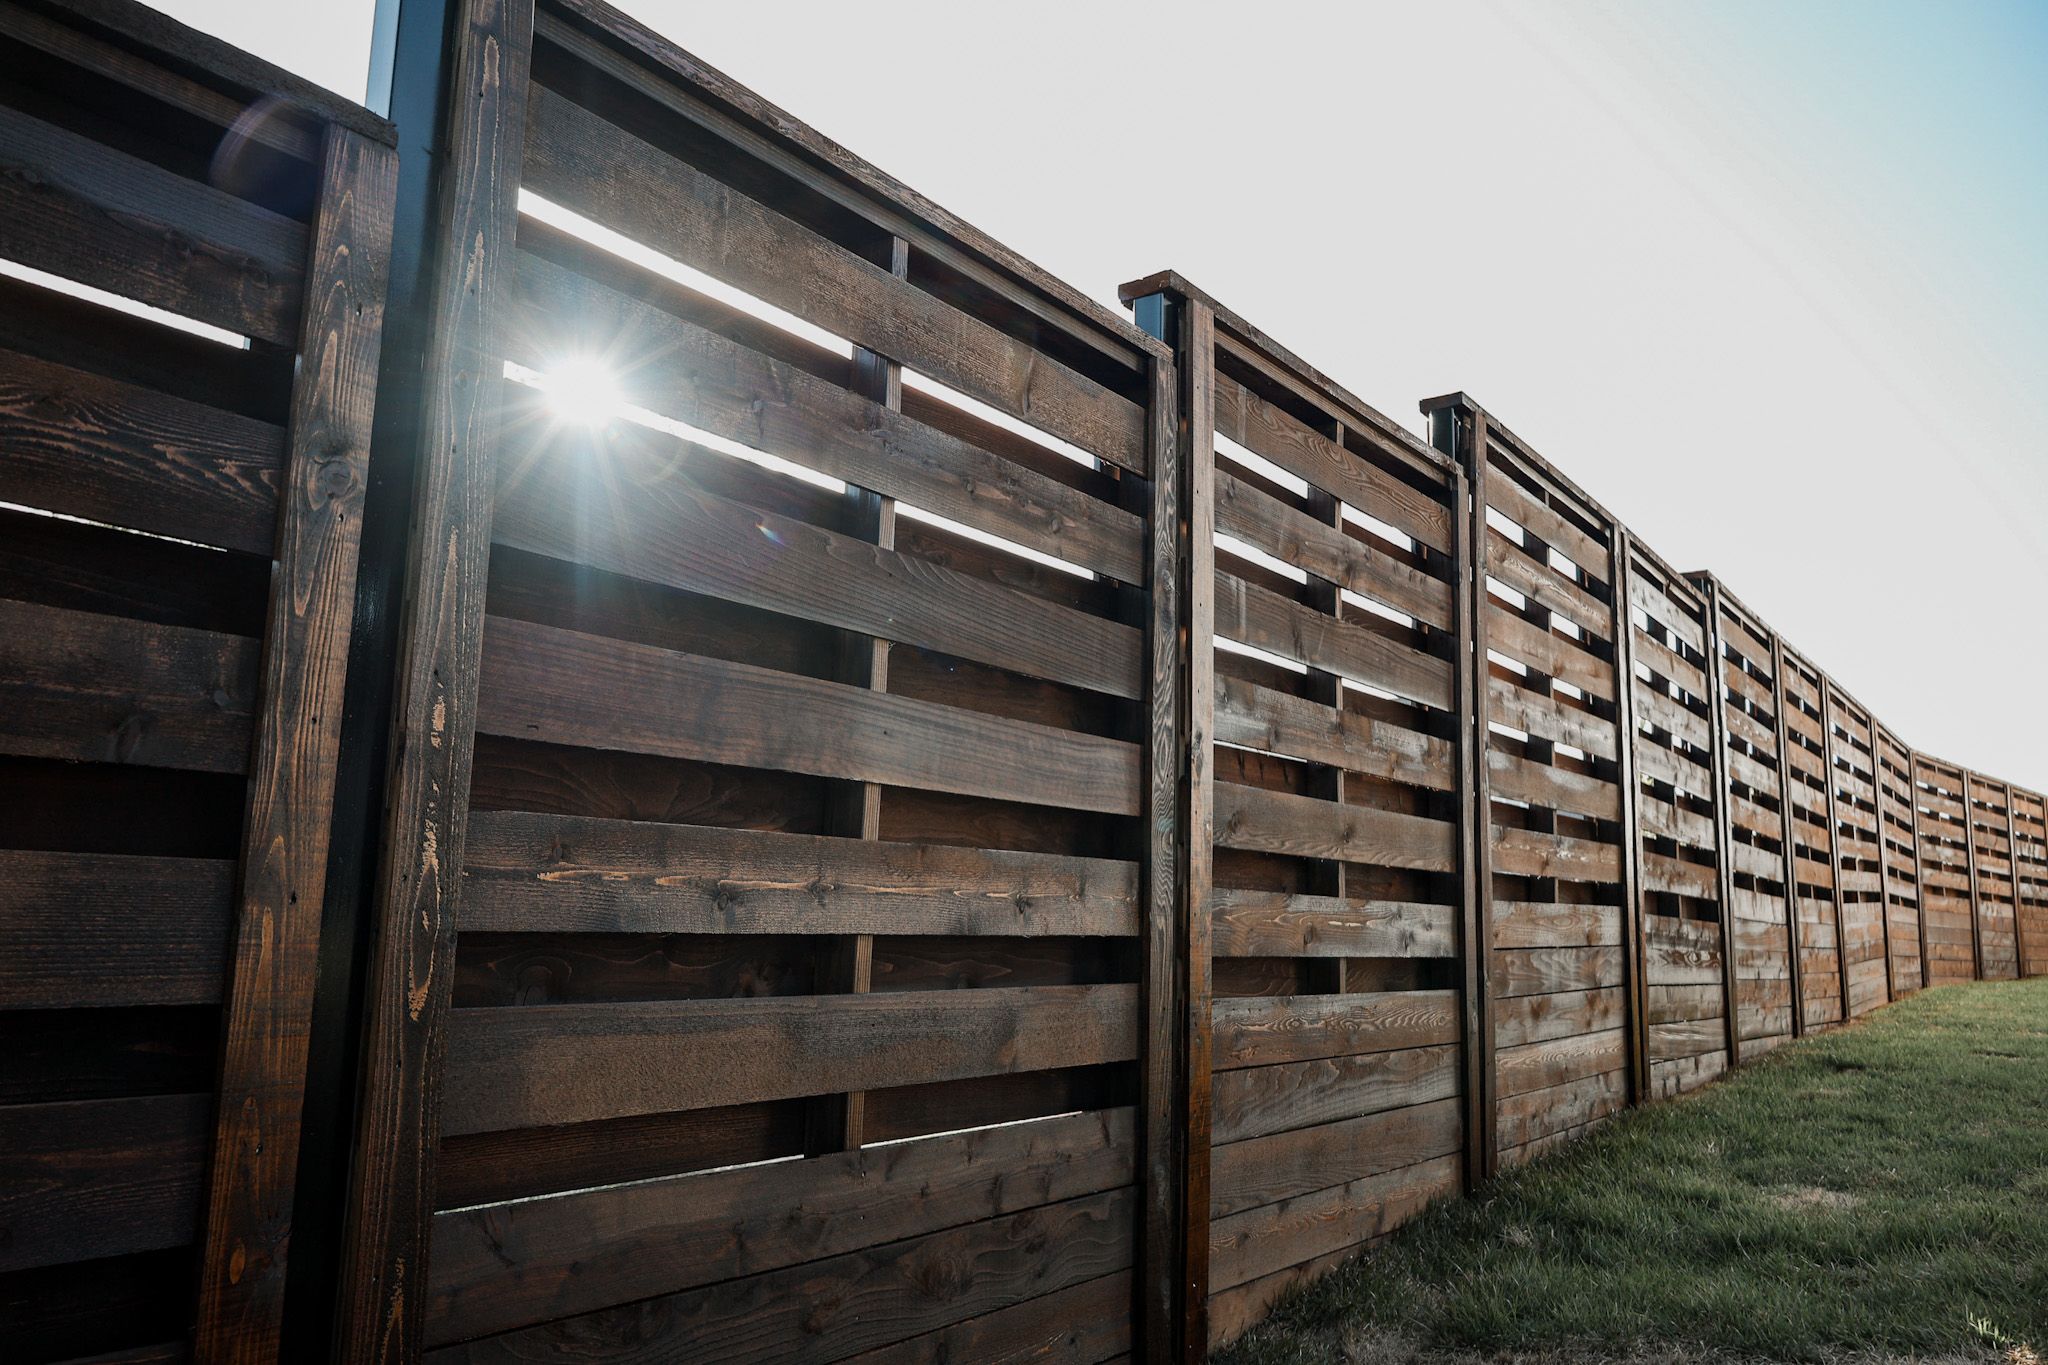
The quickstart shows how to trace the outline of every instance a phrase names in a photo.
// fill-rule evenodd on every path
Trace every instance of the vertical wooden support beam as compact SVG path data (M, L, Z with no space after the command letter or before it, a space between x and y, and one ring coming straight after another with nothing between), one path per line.
M1844 892L1842 873L1843 855L1839 806L1839 779L1835 765L1838 702L1832 680L1820 674L1823 729L1823 758L1831 869L1837 935L1836 948L1841 1025L1851 1021L1848 967L1843 901ZM1842 728L1846 744L1846 727Z
M1888 839L1884 808L1885 797L1883 741L1876 716L1872 714L1867 718L1872 760L1873 799L1876 810L1876 819L1881 939L1883 945L1888 1004L1897 999L1890 933L1890 900Z
M1466 1188L1469 1192L1498 1171L1494 1009L1490 986L1492 958L1492 840L1489 752L1489 676L1486 619L1486 413L1461 398L1422 405L1430 420L1430 443L1458 465L1455 555L1456 606L1459 634L1457 673L1461 791L1462 910L1460 943Z
M324 143L289 412L288 439L258 696L263 700L249 770L235 933L226 997L215 1146L204 1217L194 1352L202 1362L266 1362L278 1359L326 879L345 678L387 284L396 162L394 151L347 129L329 126Z
M1908 785L1911 792L1911 800L1916 886L1916 909L1919 937L1920 989L1926 989L1931 980L1927 937L1925 860L1921 835L1919 784L1920 763L1917 752L1908 750Z
M1145 1191L1138 1283L1140 1352L1147 1362L1200 1362L1207 1357L1211 1110L1210 890L1214 840L1212 747L1214 692L1214 312L1207 303L1161 292L1134 300L1137 325L1173 347L1176 360L1152 362L1150 404L1149 699L1145 962L1142 996L1146 1034L1141 1106Z
M2009 782L2006 786L2009 880L2014 922L2015 979L2024 979L2027 975L2027 961L2024 938L2024 899L2021 889L2019 843L2017 836L2016 808L2020 791Z
M1972 940L1973 960L1973 980L1984 979L1983 955L1980 920L1981 904L1975 840L1975 811L1970 772L1960 769L1961 773L1961 798L1964 828L1964 849L1967 861L1969 892L1969 921Z
M1789 699L1782 641L1775 630L1771 631L1771 660L1775 698L1777 780L1779 784L1787 928L1791 1009L1791 1037L1798 1038L1805 1033L1799 900L1795 825L1792 804L1787 711Z
M853 1092L816 1097L807 1110L806 1151L812 1155L858 1148L865 1142L865 1093ZM820 992L867 993L872 987L873 935L861 934L832 939L819 964ZM835 833L867 841L880 840L882 787L875 782L835 783L838 808L830 814ZM865 347L855 346L851 360L851 390L893 412L902 410L902 365ZM847 532L889 551L895 547L896 500L849 485ZM873 637L850 637L841 662L841 680L877 693L889 690L890 641ZM909 245L902 237L890 237L888 267L898 279L909 274Z
M492 336L507 302L516 223L533 21L532 0L461 0L443 33L422 32L416 40L446 48L446 157L431 186L425 230L440 244L416 301L425 323L414 362L420 390L413 516L385 829L367 987L357 1132L331 1356L350 1365L418 1360L422 1344L425 1274L439 1126L438 1077L451 984L459 879L465 835L490 539L492 478L489 458L496 436L502 378ZM427 80L442 63L438 50L421 63Z
M1618 521L1610 525L1609 543L1617 694L1617 755L1621 808L1623 899L1621 922L1625 957L1631 1104L1642 1104L1650 1098L1648 1047L1648 1013L1641 874L1640 785L1635 769L1636 726L1633 705L1634 675L1632 609L1629 596L1630 556L1629 532Z
M1737 1067L1742 1059L1733 923L1734 913L1732 795L1728 758L1727 687L1722 637L1722 608L1718 580L1710 576L1695 581L1705 599L1711 750L1716 799L1717 860L1720 874L1724 1009L1729 1069Z

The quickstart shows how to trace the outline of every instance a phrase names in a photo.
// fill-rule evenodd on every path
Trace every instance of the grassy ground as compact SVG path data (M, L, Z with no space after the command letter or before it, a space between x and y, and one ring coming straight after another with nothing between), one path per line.
M1592 1137L1503 1177L1480 1198L1442 1203L1369 1255L1293 1297L1221 1359L1229 1365L1390 1362L1936 1358L2033 1362L2033 1349L2048 1354L2048 979L1937 989L1772 1055L1690 1097L1632 1112Z

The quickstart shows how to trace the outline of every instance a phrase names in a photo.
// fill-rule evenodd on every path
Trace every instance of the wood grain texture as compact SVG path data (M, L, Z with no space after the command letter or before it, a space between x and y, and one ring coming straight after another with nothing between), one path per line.
M307 249L307 229L287 217L13 109L0 109L0 256L97 288L117 284L116 293L235 332L287 347L295 344ZM105 272L109 260L122 262L118 282Z
M210 1361L267 1362L279 1350L322 917L343 697L388 270L396 159L391 150L349 130L328 134L319 203L311 235L261 679L225 1015L219 1110L207 1207L195 1350Z
M584 747L630 751L1125 815L1138 813L1140 768L1137 745L750 666L492 616L485 629L477 703L479 732Z
M449 1067L444 1087L445 1131L452 1134L589 1121L602 1118L1126 1060L1137 1056L1137 992L1133 986L1093 985L841 995L524 1006L454 1010L449 1023ZM674 1065L680 1049L690 1065Z
M433 321L421 360L422 406L394 718L393 756L384 823L385 860L377 883L360 1066L362 1077L331 1355L339 1362L398 1364L419 1359L439 1106L443 1024L452 983L455 922L472 769L477 670L482 647L500 368L493 339L507 303L531 43L532 7L512 0L463 0L453 23L445 154L448 162L430 215L444 247L425 287L423 304Z
M21 851L0 851L0 1009L42 1009L219 1003L233 903L234 864L226 860Z

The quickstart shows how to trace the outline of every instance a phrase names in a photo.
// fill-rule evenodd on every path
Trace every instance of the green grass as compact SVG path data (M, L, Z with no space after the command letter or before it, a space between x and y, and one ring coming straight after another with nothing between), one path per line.
M1282 1365L1487 1354L1823 1359L1904 1354L2027 1359L2022 1343L2048 1354L2048 978L1926 991L1855 1025L1788 1046L1689 1097L1636 1110L1586 1140L1503 1176L1476 1199L1442 1202L1373 1252L1296 1295L1220 1359L1230 1365Z

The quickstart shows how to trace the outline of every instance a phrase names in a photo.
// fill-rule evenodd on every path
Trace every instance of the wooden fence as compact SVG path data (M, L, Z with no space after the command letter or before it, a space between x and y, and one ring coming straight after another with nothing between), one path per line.
M1132 319L1102 308L598 0L461 0L404 7L392 55L394 126L124 0L1 1L0 320L0 1335L8 1361L985 1360L1193 1360L1423 1208L1620 1114L1930 984L2048 972L2048 814L2039 795L1915 751L1711 574L1681 572L1466 394L1426 401L1423 441L1172 272L1124 287Z

